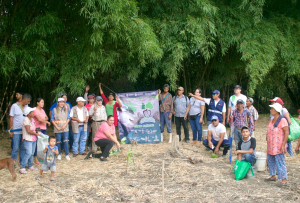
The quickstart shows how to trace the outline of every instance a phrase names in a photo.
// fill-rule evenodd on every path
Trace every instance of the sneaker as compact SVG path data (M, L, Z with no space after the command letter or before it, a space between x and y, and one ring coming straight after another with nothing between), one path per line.
M27 172L25 168L23 168L18 171L22 174L27 174Z
M80 155L87 155L87 153L85 152Z
M69 155L66 155L65 159L66 158L69 162L70 160L70 159Z
M212 149L207 148L204 150L209 151Z
M105 162L109 161L105 158L100 158L100 161Z
M73 154L73 157L77 157L78 154Z
M55 180L54 177L51 177L50 181L54 181Z
M32 171L37 171L38 169L33 167L33 166L28 169Z
M190 143L190 140L185 140L186 143Z
M61 155L60 154L57 156L57 160L61 160Z

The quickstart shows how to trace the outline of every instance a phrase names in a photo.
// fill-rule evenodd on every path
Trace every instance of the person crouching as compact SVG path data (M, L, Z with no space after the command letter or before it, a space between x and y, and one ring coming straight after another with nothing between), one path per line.
M87 137L87 123L89 118L89 114L87 109L84 105L85 100L86 101L83 97L79 97L76 99L77 105L73 107L70 113L70 115L72 122L72 130L74 134L74 139L72 148L73 150L73 157L76 157L78 154L78 144L80 138L79 150L79 154L83 155L87 155L87 153L85 153L85 149Z
M212 125L211 123L208 127L208 130L207 139L203 141L203 145L208 148L212 150L215 154L218 154L220 147L224 147L223 153L223 157L225 157L230 147L230 143L227 136L226 131L226 127L221 123L219 123L219 121L218 117L214 115L214 116L211 117Z
M238 156L237 159L241 161L242 160L243 160L250 163L252 165L254 165L256 163L256 159L257 159L255 151L256 145L256 139L250 136L250 129L246 126L245 126L241 128L241 133L243 137L243 138L238 144L238 150L234 153Z

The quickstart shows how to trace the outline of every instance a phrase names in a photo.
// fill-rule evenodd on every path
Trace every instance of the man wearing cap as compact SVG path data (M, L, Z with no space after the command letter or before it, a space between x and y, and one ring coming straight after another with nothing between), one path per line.
M213 115L210 120L213 123L208 126L208 130L207 139L203 141L203 145L214 152L216 154L220 153L219 152L220 147L224 147L223 153L223 157L225 157L230 147L230 143L228 139L226 131L226 127L221 123L219 123L219 119L218 116L214 115Z
M253 127L253 131L251 137L254 137L254 133L257 121L259 117L258 113L256 109L253 105L254 100L252 99L254 98L248 97L247 101L246 102L246 107L249 111L251 115L252 119L254 123Z
M21 163L23 156L24 158L25 153L22 141L22 126L24 118L24 112L31 100L31 95L30 95L26 93L26 94L23 95L22 100L12 105L10 111L10 121L9 119L10 130L15 129L13 130L20 129L19 131L11 132L9 132L10 136L13 140L13 147L11 157L12 159L16 160L20 149L20 163Z
M165 84L163 88L163 92L164 91L161 95L161 91L160 89L158 90L159 100L160 119L161 135L161 142L163 142L163 137L164 127L165 123L167 127L167 131L169 135L169 142L171 141L172 137L172 126L171 122L173 109L173 103L172 96L169 92L169 85L167 84Z
M236 85L234 88L234 95L232 95L229 99L228 107L227 118L227 122L230 123L229 116L230 118L230 114L231 116L234 110L235 110L237 105L237 101L241 99L243 102L245 106L247 98L245 95L241 94L241 87L240 85ZM234 124L233 122L232 131L233 133L234 131Z
M185 137L185 142L188 143L189 143L189 136L188 121L187 117L188 115L189 109L187 108L189 104L189 100L188 97L183 94L184 90L184 88L182 87L178 87L177 90L177 96L174 96L173 99L174 108L175 114L175 118L176 132L178 136L179 134L179 141L181 141L181 125L183 125ZM171 143L171 137L172 139L171 135L170 138L169 143Z
M200 96L196 96L190 93L189 92L189 96L191 96L195 98L205 102L208 106L208 113L207 117L208 125L210 125L212 116L214 115L218 117L220 123L221 123L225 126L226 109L226 105L224 101L221 99L220 98L220 91L218 90L214 90L212 93L212 99L210 98L204 98Z
M92 136L91 153L96 153L97 151L97 145L95 145L94 140L94 138L98 129L101 124L107 120L107 116L105 107L102 104L103 100L101 96L97 96L96 99L96 103L92 105L90 109L89 110L89 114L91 118L92 122L91 126L92 130Z
M236 103L237 107L233 112L231 116L233 118L234 126L234 137L236 148L237 150L238 148L238 143L243 139L241 133L241 129L244 125L245 126L249 127L250 131L250 134L252 134L253 130L253 121L250 113L248 109L244 108L244 102L242 99L238 99Z
M73 157L76 157L78 154L78 144L80 138L79 150L79 154L84 155L86 155L85 150L86 141L87 137L87 124L89 117L89 113L87 109L84 105L84 104L86 100L82 97L79 97L76 99L77 105L73 107L70 113L70 115L72 122L72 127L74 139L72 149L73 147Z

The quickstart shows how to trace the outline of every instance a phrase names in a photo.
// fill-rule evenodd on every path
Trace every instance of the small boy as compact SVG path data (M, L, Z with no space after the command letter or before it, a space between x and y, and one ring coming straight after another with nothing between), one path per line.
M241 129L241 134L243 137L242 142L241 140L238 144L238 150L234 153L238 156L238 160L243 160L248 162L252 165L254 165L256 163L256 159L257 159L255 151L256 145L256 139L252 137L250 137L250 130L247 126L243 126Z
M46 172L50 169L51 173L51 179L49 180L53 181L55 180L54 175L54 174L56 170L56 157L59 153L58 151L58 147L54 144L56 144L56 137L54 136L50 136L49 139L49 145L44 149L43 153L46 153L44 161L41 167L40 174L41 177L43 177L43 171L47 171Z

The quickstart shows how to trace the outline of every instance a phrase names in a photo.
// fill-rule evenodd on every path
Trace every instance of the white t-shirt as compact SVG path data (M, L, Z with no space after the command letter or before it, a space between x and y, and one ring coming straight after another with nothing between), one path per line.
M237 97L236 95L232 95L229 100L228 107L231 107L231 113L236 109L236 105L238 100L241 99L243 100L244 104L245 107L247 98L245 95L241 94L239 94L241 95Z
M78 118L81 122L82 121L84 120L83 115L83 106L80 110L76 105L75 107L72 108L70 113L70 117L73 117L73 109L76 107L77 108L77 112ZM89 113L87 110L87 115L85 116L89 117ZM83 125L83 123L79 123L79 125Z
M210 104L211 98L204 98L205 103L208 105ZM224 101L224 105L222 111L223 113L226 112L226 104ZM214 101L214 102L215 108L218 102Z
M228 140L228 139L226 131L226 127L221 123L220 122L216 128L213 124L210 124L208 127L208 131L211 131L212 138L217 141L221 140L220 139L220 134L225 132L224 139L224 140Z
M12 129L18 129L22 128L23 121L24 119L23 112L20 107L19 107L17 103L15 103L11 106L10 113L9 115L13 117L13 124ZM22 134L22 131L15 131L14 134ZM24 108L24 112L25 110L28 106L27 104Z

